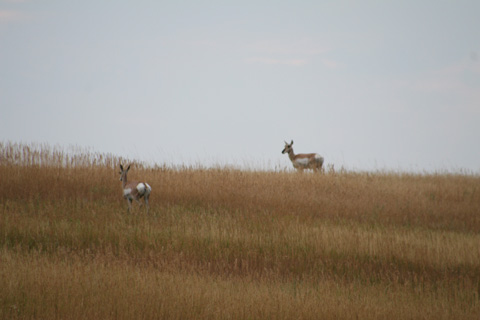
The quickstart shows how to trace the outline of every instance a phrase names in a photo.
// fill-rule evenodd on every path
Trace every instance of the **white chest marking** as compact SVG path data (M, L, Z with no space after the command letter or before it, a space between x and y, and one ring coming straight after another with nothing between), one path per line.
M127 199L132 199L133 197L131 193L131 188L127 188L123 190L124 198Z

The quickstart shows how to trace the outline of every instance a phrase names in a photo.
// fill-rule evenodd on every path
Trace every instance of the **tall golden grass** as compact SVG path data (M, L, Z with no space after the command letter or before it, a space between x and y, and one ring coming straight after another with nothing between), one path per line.
M149 215L136 205L129 215L118 178L118 164L129 160L79 149L68 152L45 145L28 145L5 143L0 145L0 319L84 319L88 318L141 319L165 318L192 319L263 319L267 318L290 319L385 319L478 319L480 314L480 179L477 175L443 174L368 173L348 172L317 174L210 168L171 168L134 162L129 178L145 179L153 188Z

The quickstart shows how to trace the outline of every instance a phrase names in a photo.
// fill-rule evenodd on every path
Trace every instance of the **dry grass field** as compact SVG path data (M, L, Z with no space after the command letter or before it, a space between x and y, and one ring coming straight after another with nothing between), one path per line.
M153 188L149 215L135 203L132 214L128 214L118 175L118 164L127 161L108 155L79 152L71 155L47 146L2 143L0 147L0 319L376 319L480 319L480 176L464 174L426 174L343 172L319 174L286 172L267 172L251 170L155 167L134 163L128 178L146 180Z

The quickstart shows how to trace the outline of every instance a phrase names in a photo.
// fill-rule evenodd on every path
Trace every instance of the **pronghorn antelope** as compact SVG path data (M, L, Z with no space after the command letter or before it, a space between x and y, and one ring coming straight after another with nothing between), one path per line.
M123 167L120 163L120 181L122 181L123 193L124 198L128 200L128 211L131 212L132 205L132 201L136 200L139 204L141 206L140 198L144 197L146 208L148 214L149 208L148 200L151 192L151 187L148 183L144 182L131 181L127 181L127 174L130 168L130 164L125 171Z
M291 161L295 169L302 171L305 169L311 169L316 173L319 169L321 172L323 166L324 158L320 155L315 153L305 154L299 154L295 155L292 147L293 143L293 139L289 145L286 141L285 146L283 150L282 149L282 154L288 153L289 158Z

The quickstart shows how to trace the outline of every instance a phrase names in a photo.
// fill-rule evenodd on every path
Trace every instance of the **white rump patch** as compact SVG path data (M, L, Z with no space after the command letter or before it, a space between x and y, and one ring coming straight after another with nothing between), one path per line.
M136 187L137 190L140 195L143 195L145 193L146 187L144 183L139 183Z

